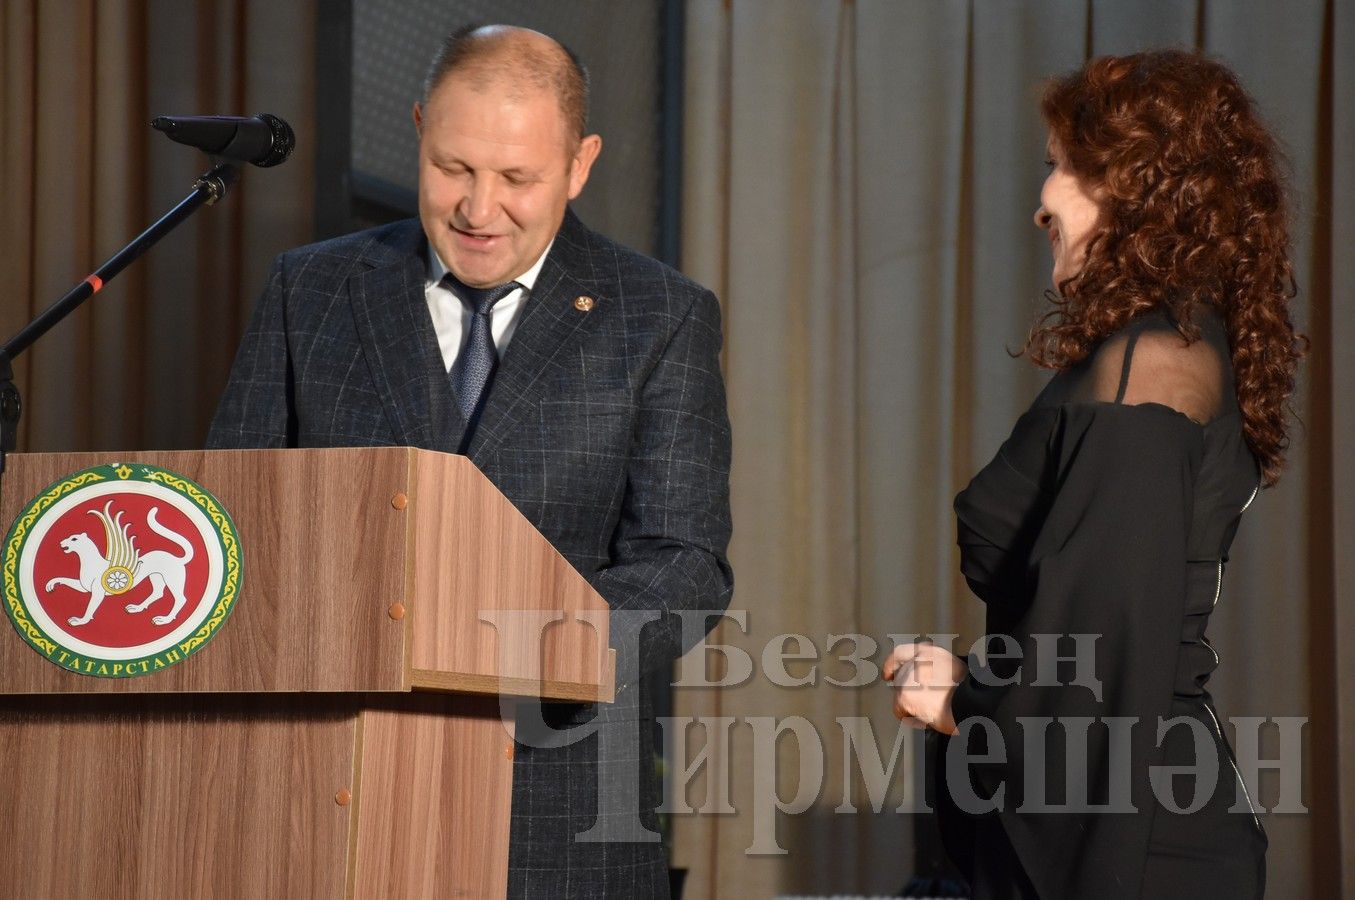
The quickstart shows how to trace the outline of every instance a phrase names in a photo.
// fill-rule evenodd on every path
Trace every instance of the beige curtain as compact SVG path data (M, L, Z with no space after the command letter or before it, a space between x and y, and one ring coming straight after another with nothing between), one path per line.
M298 135L298 150L283 168L249 170L223 203L200 211L27 352L15 364L25 404L20 450L164 449L201 446L243 324L274 253L310 239L313 203L314 7L312 2L136 0L6 0L0 9L0 264L8 286L0 302L0 335L11 335L187 194L195 177L210 166L205 154L171 142L147 126L153 115L274 113L291 122Z
M1042 377L1002 351L1022 338L1047 280L1047 250L1029 221L1044 170L1035 100L1040 79L1097 54L1171 43L1203 46L1237 67L1288 147L1294 175L1300 319L1314 338L1287 479L1256 502L1242 529L1212 633L1225 658L1212 684L1225 715L1309 716L1304 745L1305 815L1267 816L1274 896L1355 896L1355 772L1355 725L1355 663L1339 652L1355 643L1355 415L1347 402L1355 387L1355 9L1339 0L1095 0L687 0L683 267L719 292L726 305L728 386L735 433L736 608L747 611L746 629L726 621L711 640L749 652L754 672L737 687L677 689L678 715L709 717L686 731L688 757L723 732L683 800L710 815L674 815L675 861L691 869L687 896L753 898L793 892L893 892L913 871L913 816L894 810L916 796L916 734L906 733L879 814L872 812L869 739L888 768L898 732L881 684L836 687L853 676L851 633L873 636L882 660L894 632L979 633L983 613L957 577L950 498L994 451ZM16 368L26 404L21 450L199 447L242 326L273 254L310 239L312 210L315 1L5 0L0 16L0 333L6 338L187 193L207 159L150 131L153 114L275 112L296 127L299 150L282 169L249 170L224 204L200 212L20 359ZM768 815L756 802L774 789L793 813ZM1265 775L1262 802L1274 803L1277 779ZM779 664L766 647L805 657Z
M687 18L683 264L689 274L718 290L726 311L727 375L734 430L735 607L748 613L746 630L726 620L711 641L749 652L755 672L738 687L678 689L677 716L731 719L681 800L718 815L674 815L675 862L689 868L688 898L893 892L914 872L914 817L895 809L916 794L916 736L904 735L888 799L873 813L858 750L846 747L845 730L873 737L886 766L897 732L884 686L833 687L851 673L850 642L829 646L833 634L873 635L884 659L893 633L959 633L961 649L981 630L982 609L957 577L951 498L994 451L1041 384L1040 372L1003 351L1020 345L1048 281L1048 250L1030 220L1044 173L1037 99L1041 80L1096 55L1167 45L1201 46L1236 67L1287 148L1296 203L1294 237L1301 289L1296 316L1313 337L1287 477L1254 504L1240 532L1211 635L1224 660L1210 685L1225 716L1308 717L1302 750L1306 814L1268 815L1270 886L1275 896L1334 896L1355 891L1355 725L1338 715L1355 697L1355 666L1336 649L1355 641L1355 464L1355 418L1346 402L1355 380L1355 10L1341 2L1054 0L1018 3L917 0L689 0ZM761 656L768 645L818 657L786 664L787 676L815 675L814 683L794 687ZM758 801L774 788L786 806L769 845ZM687 727L678 763L696 760L715 723ZM1275 804L1279 778L1265 772L1260 802ZM1276 733L1265 733L1261 756L1279 755ZM708 790L728 784L731 813ZM778 742L760 719L788 726ZM786 633L806 635L812 647L778 638Z

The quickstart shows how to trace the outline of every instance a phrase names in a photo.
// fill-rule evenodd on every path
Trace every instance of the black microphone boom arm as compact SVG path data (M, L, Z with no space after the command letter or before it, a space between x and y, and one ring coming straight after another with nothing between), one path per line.
M159 240L204 205L215 204L238 179L239 170L232 163L222 163L196 179L191 192L171 210L110 258L65 295L46 309L0 347L0 473L4 470L4 455L15 450L21 407L20 397L12 379L12 362L25 349L88 299Z

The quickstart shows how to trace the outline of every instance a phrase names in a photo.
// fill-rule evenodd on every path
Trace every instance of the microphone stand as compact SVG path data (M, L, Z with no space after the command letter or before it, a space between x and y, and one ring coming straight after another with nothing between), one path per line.
M6 454L15 450L22 405L20 395L13 381L12 361L46 332L101 289L109 281L202 206L215 204L238 179L239 169L231 163L220 163L196 179L188 196L66 294L41 313L0 347L0 474L4 471Z

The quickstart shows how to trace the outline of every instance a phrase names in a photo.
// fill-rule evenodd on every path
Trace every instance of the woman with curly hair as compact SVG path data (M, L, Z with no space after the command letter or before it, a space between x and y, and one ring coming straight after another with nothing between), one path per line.
M956 499L962 574L987 607L987 658L964 661L929 643L898 647L884 669L897 686L895 712L912 724L956 736L939 740L932 773L942 781L936 803L947 848L978 898L1171 897L1260 897L1264 889L1265 836L1205 685L1220 659L1205 634L1208 617L1221 598L1226 557L1241 516L1260 488L1278 481L1287 444L1285 411L1305 342L1290 324L1289 302L1295 293L1276 147L1232 71L1196 53L1166 51L1097 59L1048 85L1042 102L1050 167L1034 222L1050 236L1055 305L1031 333L1025 351L1055 374L991 461Z

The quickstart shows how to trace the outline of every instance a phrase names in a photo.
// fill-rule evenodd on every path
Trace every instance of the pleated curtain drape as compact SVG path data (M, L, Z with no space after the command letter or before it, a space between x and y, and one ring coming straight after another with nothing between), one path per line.
M895 810L916 797L917 737L899 737L888 690L877 681L840 688L854 674L852 633L872 637L882 661L897 633L958 633L961 650L981 631L982 609L958 577L951 498L992 455L1047 376L1005 351L1020 347L1049 282L1048 246L1031 221L1043 177L1044 134L1037 107L1041 81L1098 55L1165 46L1201 47L1236 68L1285 148L1292 173L1294 254L1300 287L1294 316L1314 340L1298 396L1289 470L1276 490L1264 492L1245 517L1210 631L1223 662L1209 685L1226 717L1307 717L1302 750L1305 814L1268 814L1270 887L1275 896L1335 896L1341 884L1355 896L1355 751L1355 664L1337 649L1355 643L1355 457L1355 348L1355 8L1340 2L1053 0L1017 3L914 0L691 0L687 5L683 268L719 293L725 309L727 381L734 432L735 609L745 611L746 627L725 619L711 641L748 651L756 671L737 687L677 689L679 765L705 760L674 809L675 861L688 869L687 898L894 892L915 872L912 816ZM898 751L889 794L873 812L861 737L872 737L883 764ZM1260 800L1274 806L1280 779L1264 771ZM1278 733L1262 731L1261 757L1279 756ZM762 799L772 790L794 815L769 814ZM802 657L777 669L782 649ZM724 741L707 741L723 716ZM702 806L720 816L680 814Z
M951 497L991 455L1046 376L1004 352L1020 345L1048 283L1048 247L1030 222L1043 173L1038 84L1094 55L1165 45L1200 46L1236 67L1286 147L1292 171L1298 321L1314 340L1300 390L1289 473L1251 507L1240 531L1211 634L1223 661L1210 685L1225 716L1304 716L1304 814L1268 814L1270 885L1276 897L1355 894L1355 716L1355 664L1343 650L1355 641L1355 280L1355 12L1347 2L1242 0L687 0L682 268L718 292L725 307L727 381L734 431L735 600L745 625L726 619L711 640L748 652L753 672L730 687L677 687L676 716L692 720L674 766L690 765L712 734L707 758L671 817L675 862L689 869L686 897L765 897L780 893L894 892L914 870L915 817L896 808L917 798L918 735L897 730L888 692L854 656L883 659L895 635L957 633L960 650L981 631L982 609L957 576ZM203 210L17 361L26 406L21 450L116 450L200 447L239 335L273 255L312 237L316 1L6 0L0 9L0 331L6 338L187 193L207 159L150 131L153 114L274 112L294 124L299 148L283 169L249 170L223 205ZM1264 774L1260 802L1274 804L1279 778ZM713 650L709 676L740 674ZM1274 732L1261 743L1264 757L1280 752ZM775 791L787 815L762 802Z
M185 3L178 0L9 0L0 6L0 269L7 285L0 297L0 335L7 338L190 192L194 178L211 167L205 154L167 140L147 126L153 115L273 113L291 122L299 137L296 153L281 169L248 169L225 201L196 214L16 361L16 378L26 403L19 449L51 451L191 448L200 446L247 316L275 253L311 239L313 215L314 3L255 0Z

